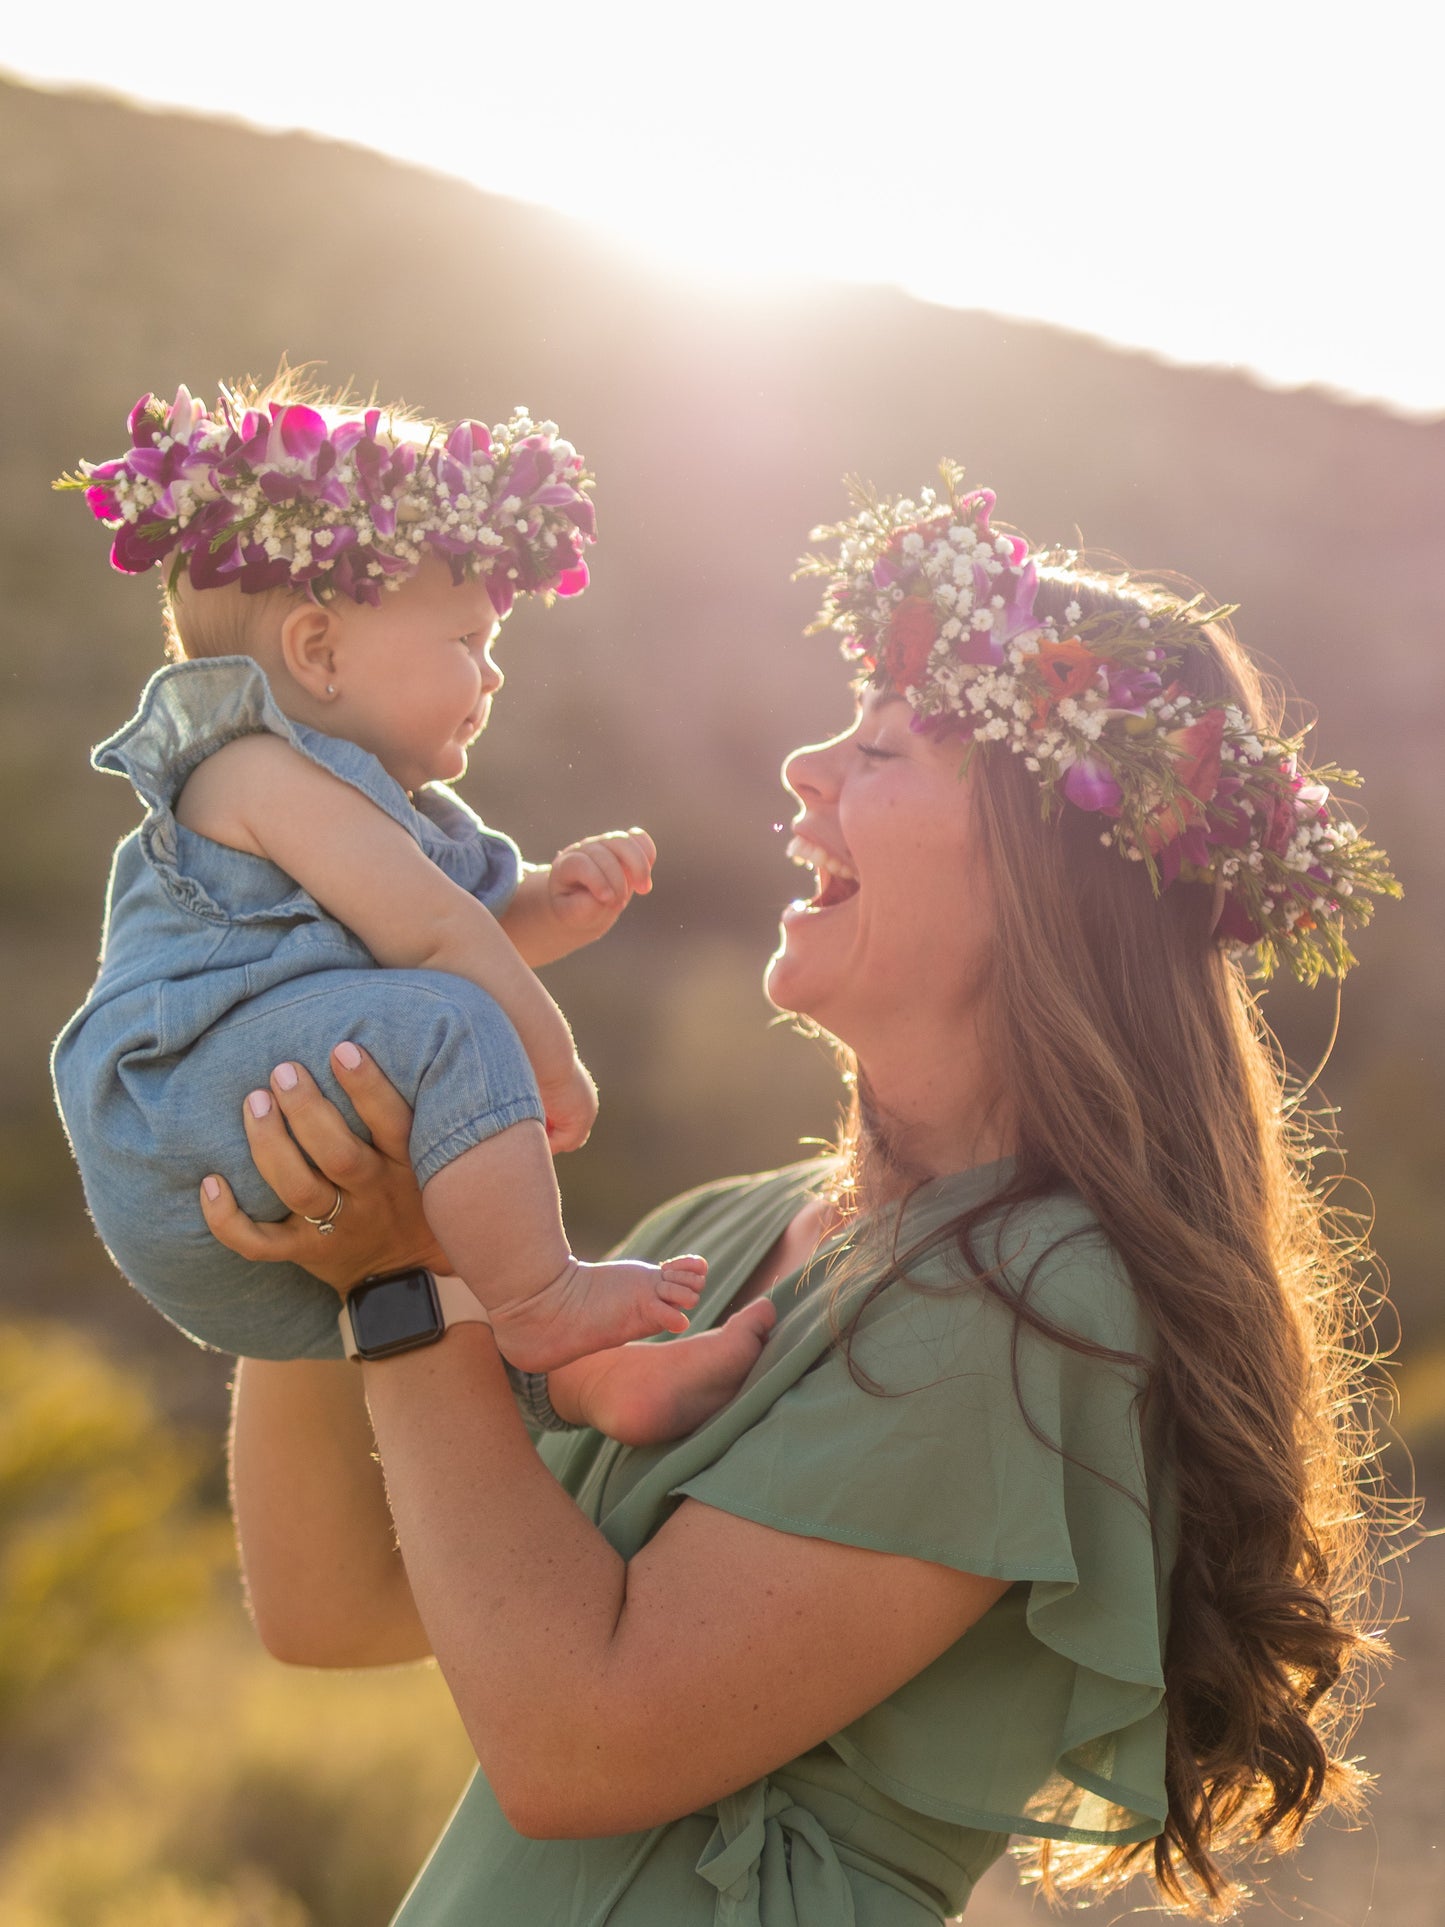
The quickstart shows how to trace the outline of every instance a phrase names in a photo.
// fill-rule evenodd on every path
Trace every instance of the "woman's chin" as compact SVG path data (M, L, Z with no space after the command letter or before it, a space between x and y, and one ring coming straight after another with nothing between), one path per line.
M764 995L776 1010L783 1014L831 1030L822 1011L828 1000L815 980L810 986L808 973L797 958L789 956L786 933L766 967L763 982Z
M797 975L786 953L786 938L782 938L778 948L769 959L764 971L763 986L764 995L772 1006L783 1015L806 1016L796 1001L792 981Z

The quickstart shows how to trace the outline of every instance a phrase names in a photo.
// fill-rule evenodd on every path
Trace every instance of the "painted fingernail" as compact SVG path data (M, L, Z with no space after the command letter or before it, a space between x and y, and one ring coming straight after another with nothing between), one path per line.
M266 1117L271 1112L272 1102L269 1092L262 1090L256 1090L249 1094L246 1101L253 1117L259 1119Z
M203 1179L202 1187L206 1197L213 1202L221 1196L221 1188L218 1179L214 1176L208 1176Z
M361 1052L350 1040L336 1046L333 1054L338 1062L347 1070L354 1070L361 1065Z
M273 1070L272 1076L277 1086L284 1091L289 1091L295 1088L298 1081L295 1066L289 1063L282 1063Z

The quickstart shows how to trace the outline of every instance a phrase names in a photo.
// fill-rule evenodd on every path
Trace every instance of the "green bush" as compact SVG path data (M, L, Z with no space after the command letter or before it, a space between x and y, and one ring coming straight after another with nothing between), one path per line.
M229 1535L222 1521L202 1510L194 1495L203 1466L201 1454L162 1421L142 1386L87 1343L56 1326L0 1324L0 1735L36 1699L108 1651L132 1647L158 1628L196 1613L228 1555Z
M238 1608L213 1608L203 1619L155 1644L136 1666L111 1671L96 1699L95 1735L66 1790L13 1839L0 1870L0 1920L8 1927L380 1927L389 1920L463 1785L473 1759L440 1675L432 1667L334 1674L284 1668L263 1654Z

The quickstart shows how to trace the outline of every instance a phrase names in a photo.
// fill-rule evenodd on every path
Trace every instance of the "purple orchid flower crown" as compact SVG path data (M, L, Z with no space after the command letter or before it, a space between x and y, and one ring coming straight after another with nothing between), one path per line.
M1181 680L1187 652L1208 624L1226 619L1233 610L1150 593L1148 611L1084 616L1076 601L1065 609L1064 624L1036 615L1037 568L1022 537L991 532L992 490L962 491L963 469L945 460L942 492L924 488L917 499L882 498L856 481L848 484L857 512L850 520L813 530L812 539L839 542L838 555L808 554L796 574L826 577L823 605L808 633L832 627L865 676L883 676L910 704L914 729L965 736L973 752L1002 743L1038 779L1047 812L1070 806L1102 817L1101 843L1143 865L1157 894L1180 878L1214 884L1220 898L1215 937L1253 960L1264 977L1283 961L1302 982L1343 975L1355 960L1346 933L1369 920L1375 896L1401 894L1383 853L1337 812L1330 787L1358 785L1357 774L1331 765L1309 771L1299 760L1304 737L1274 736L1231 703L1205 700Z
M248 594L286 586L377 605L383 588L406 580L429 554L447 562L457 583L469 577L483 582L500 617L519 593L576 595L589 581L581 549L595 539L595 514L583 461L551 422L535 423L523 408L491 430L471 419L443 426L369 408L348 419L345 401L314 406L300 400L249 406L225 389L210 412L182 386L169 406L147 393L128 417L132 445L123 456L59 478L55 488L83 490L94 517L116 531L110 559L119 571L139 574L173 556L170 585L185 573L197 590L237 583Z

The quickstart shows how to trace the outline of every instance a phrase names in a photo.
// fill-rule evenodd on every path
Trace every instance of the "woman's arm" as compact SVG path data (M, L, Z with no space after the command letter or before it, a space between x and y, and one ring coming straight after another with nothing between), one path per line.
M543 1467L518 1417L489 1331L468 1324L429 1348L352 1369L363 1378L415 1607L502 1808L522 1833L575 1837L637 1830L703 1806L805 1751L886 1697L960 1637L1005 1590L1005 1584L915 1560L781 1532L687 1500L641 1553L624 1563ZM316 1181L277 1114L248 1126L259 1166L282 1198ZM298 1138L324 1172L339 1120L307 1078L291 1093L276 1093ZM284 1230L248 1226L226 1194L206 1207L213 1230L246 1256L276 1256ZM375 1133L383 1079L366 1059L345 1077L349 1094ZM307 1633L344 1650L348 1630L322 1618ZM310 1614L304 1593L281 1609ZM371 1556L356 1546L346 1570ZM392 1091L383 1103L388 1117L400 1102Z
M1006 1583L915 1560L773 1530L690 1500L630 1562L624 1562L545 1470L517 1415L490 1331L463 1325L436 1346L362 1367L392 1508L417 1607L482 1767L509 1821L523 1835L572 1838L641 1830L698 1809L793 1759L879 1703L956 1641L1006 1591Z
M238 1360L230 1441L230 1488L244 1580L257 1633L274 1657L295 1664L335 1668L387 1664L427 1657L429 1650L398 1549L359 1371L347 1361L276 1361ZM369 1059L345 1046L333 1055L334 1070L362 1096L372 1141L354 1136L303 1071L291 1105L328 1178L302 1158L275 1112L262 1122L244 1105L242 1116L254 1152L266 1162L293 1220L249 1227L254 1256L279 1257L289 1238L309 1230L300 1214L323 1216L341 1189L344 1209L325 1242L311 1232L304 1258L340 1288L371 1272L415 1264L447 1272L451 1265L425 1222L409 1154L410 1110ZM203 1188L200 1206L214 1227L238 1216L229 1188L220 1180L213 1197Z
M231 1497L248 1600L260 1640L275 1657L292 1664L343 1667L383 1665L425 1658L431 1653L396 1542L359 1372L346 1362L241 1360L237 1365L230 1444Z

